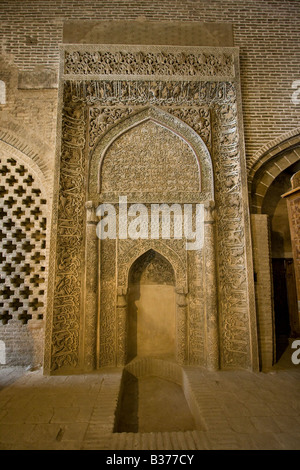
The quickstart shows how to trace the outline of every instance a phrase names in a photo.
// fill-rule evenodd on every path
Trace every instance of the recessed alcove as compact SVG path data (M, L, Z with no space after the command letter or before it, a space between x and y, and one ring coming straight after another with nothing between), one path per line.
M175 279L174 271L168 260L154 250L151 249L139 257L132 265L129 272L128 307L128 353L127 360L129 361L137 356L162 355L175 358Z

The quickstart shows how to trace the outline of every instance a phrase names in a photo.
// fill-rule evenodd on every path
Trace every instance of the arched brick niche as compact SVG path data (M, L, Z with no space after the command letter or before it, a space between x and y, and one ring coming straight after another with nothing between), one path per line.
M0 291L1 295L0 306L0 336L5 352L5 363L9 365L41 365L43 361L44 335L44 325L46 313L47 269L48 250L47 252L48 195L44 189L45 185L43 175L35 163L26 155L4 143L0 142L1 151L0 166L1 219L0 223L1 251L0 259L1 269Z
M164 257L154 250L149 250L135 260L131 266L129 271L127 305L128 303L127 328L127 336L126 340L127 348L127 354L126 363L138 356L150 356L159 355L161 356L175 358L176 342L177 335L175 333L176 326L175 301L175 278L174 271L171 264Z
M251 161L251 167L249 167L248 180L251 213L261 213L264 198L270 186L278 175L293 165L300 160L300 132L299 129L292 132L287 135L277 139L261 150Z
M252 230L253 254L254 262L256 299L258 326L259 355L261 368L266 370L270 368L278 358L276 354L276 334L274 296L273 278L272 257L284 257L290 243L287 243L289 236L288 217L285 202L281 195L288 190L288 175L296 172L300 164L300 139L299 128L271 142L253 158L249 167L249 175L248 182L250 203ZM281 215L281 223L279 229L283 234L276 232L274 215ZM275 243L276 239L278 241L276 249ZM278 243L282 244L280 248Z

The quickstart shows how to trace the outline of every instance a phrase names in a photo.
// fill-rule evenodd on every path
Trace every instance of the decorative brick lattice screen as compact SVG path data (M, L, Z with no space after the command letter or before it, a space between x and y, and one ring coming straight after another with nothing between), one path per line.
M12 158L7 158L1 155L0 162L0 195L1 199L0 214L0 237L1 243L0 262L1 268L0 291L0 337L6 342L8 362L19 363L28 362L28 328L30 322L36 326L44 317L45 298L46 244L46 202L38 183L27 168ZM23 352L27 358L22 360ZM34 333L30 336L34 337Z

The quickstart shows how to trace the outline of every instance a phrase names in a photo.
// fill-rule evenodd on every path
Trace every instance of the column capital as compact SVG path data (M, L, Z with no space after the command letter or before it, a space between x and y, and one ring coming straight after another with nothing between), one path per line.
M96 213L96 209L94 204L93 201L88 201L85 203L86 213L86 219L87 223L97 223Z
M206 201L204 204L204 223L214 223L215 221L215 202L211 200L210 201Z
M117 296L126 296L127 292L127 288L124 286L118 286L117 289Z

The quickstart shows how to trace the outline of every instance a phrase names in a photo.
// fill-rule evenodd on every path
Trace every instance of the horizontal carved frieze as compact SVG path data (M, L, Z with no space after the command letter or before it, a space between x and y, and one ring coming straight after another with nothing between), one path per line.
M189 81L137 80L132 81L118 80L77 80L75 81L69 80L65 83L69 88L68 93L72 96L72 100L83 102L90 104L97 103L108 105L120 104L127 105L187 105L192 105L196 106L210 103L230 103L235 92L233 84L229 82L195 81Z
M102 51L98 50L90 51L84 51L76 50L71 52L65 51L65 62L64 73L67 74L85 75L89 74L104 75L123 75L127 77L132 76L181 76L199 77L208 76L234 76L234 58L232 52L202 51L195 52L180 50L179 52L161 51L157 52L150 52L138 50L134 51Z

